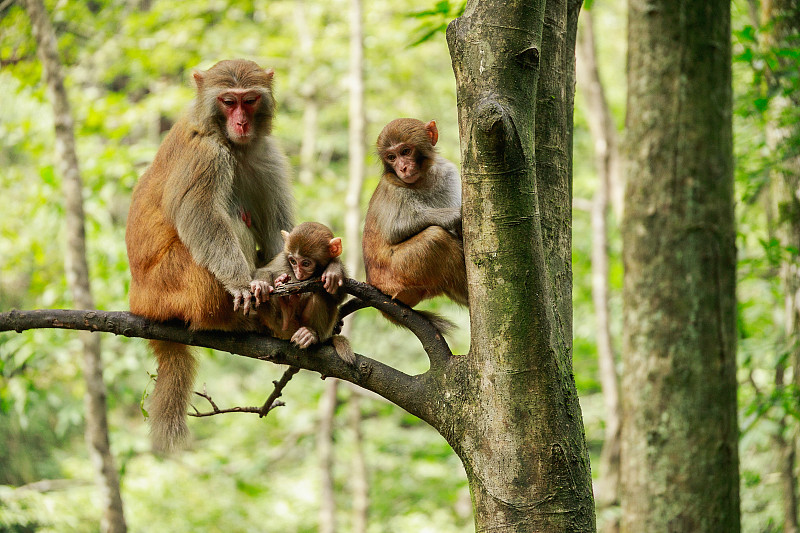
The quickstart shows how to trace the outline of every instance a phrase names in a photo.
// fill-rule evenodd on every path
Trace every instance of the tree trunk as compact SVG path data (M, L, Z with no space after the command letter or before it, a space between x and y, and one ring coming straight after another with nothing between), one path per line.
M37 52L43 68L43 75L53 107L55 128L55 163L61 176L65 203L65 221L66 241L65 266L67 282L72 294L74 304L80 308L93 309L94 304L90 289L86 251L81 177L76 154L73 122L62 75L55 34L42 0L26 0L25 5L32 23L33 32L37 42ZM100 337L89 333L81 333L83 348L83 371L87 389L84 397L86 429L85 436L102 499L103 513L100 526L103 532L122 533L127 530L125 522L117 472L110 449L107 418L106 391L102 375Z
M333 431L333 422L337 401L338 379L330 378L326 382L324 392L319 404L320 418L318 431L317 450L319 457L321 478L320 483L321 487L319 521L319 533L336 533L336 510L333 469L334 462Z
M356 533L366 533L368 524L369 500L369 488L366 463L363 442L361 406L361 393L357 391L351 391L348 406L350 413L350 426L353 433L354 443L354 449L351 476L352 484L352 510L353 522L351 532Z
M348 273L356 278L361 267L360 238L361 216L360 202L365 176L365 163L366 153L365 140L366 118L364 102L364 58L362 0L350 0L350 48L349 81L349 119L348 123L349 139L349 180L346 198L345 231L346 242L350 248L346 254Z
M469 356L455 358L443 369L432 363L430 374L441 381L448 419L433 422L463 460L471 489L477 531L506 532L595 531L589 462L579 405L571 368L571 146L575 32L580 2L537 2L513 4L500 1L469 1L464 15L450 24L447 34L457 84L462 163L464 237L470 295L471 347Z
M361 248L356 244L361 242L360 234L361 222L361 199L366 171L365 167L366 149L365 143L366 115L364 101L364 68L363 9L361 0L350 0L349 122L349 179L346 200L345 227L345 241L351 244L345 256L346 266L351 276L358 277L361 269L362 259ZM354 435L354 444L352 477L352 533L366 533L368 522L369 498L369 487L361 426L361 404L359 394L351 392L349 405L350 415L350 425ZM352 328L355 316L346 317L342 334L348 336Z
M783 527L783 533L798 533L798 521L797 508L798 504L797 489L797 482L795 474L796 452L796 440L790 416L782 414L778 420L778 426L775 431L773 438L778 457L778 471L780 478L784 516ZM779 398L785 394L785 363L781 360L776 369L776 376L775 381L776 391L780 392Z
M317 148L319 104L317 102L317 85L312 77L306 77L302 86L300 94L303 102L302 133L299 160L298 179L301 184L308 185L313 183L315 172L317 168L316 163ZM307 61L313 57L313 35L308 26L304 0L296 0L294 12L299 44L299 59Z
M738 532L740 528L736 400L736 311L735 288L736 262L733 193L730 3L723 0L704 2L653 0L629 0L628 112L626 134L629 141L626 204L622 230L625 272L624 293L622 477L622 530L633 533L647 531Z
M624 177L621 172L617 129L606 98L605 91L598 70L593 18L591 10L585 10L581 16L581 27L578 33L577 59L578 75L578 84L585 95L586 105L585 111L593 142L596 165L605 190L606 201L612 208L617 220L621 220L624 207Z
M317 169L316 161L317 153L316 140L318 136L318 125L319 105L317 102L316 87L305 86L302 93L303 105L302 128L303 128L300 151L300 161L298 173L298 178L299 182L305 185L311 185L315 178L315 173Z
M582 16L582 26L578 34L578 84L585 96L587 117L594 144L595 164L598 174L598 182L591 209L592 231L592 293L596 319L598 362L605 409L605 435L600 461L600 476L596 485L596 498L599 505L609 506L617 503L619 494L621 418L619 396L619 385L610 327L609 292L608 215L612 183L619 183L619 156L617 148L617 134L598 71L595 50L595 43L591 11L585 11Z
M354 245L360 241L360 222L361 218L360 201L365 174L365 124L363 66L363 29L361 0L350 0L350 67L349 128L349 178L346 198L345 227L345 265L349 275L355 277L361 267L360 247ZM323 421L319 429L319 439L322 473L322 504L320 512L320 532L331 533L335 532L335 503L333 497L333 421L338 380L330 378L321 407L321 417ZM358 533L366 531L368 506L368 486L360 427L360 403L357 394L350 394L350 423L355 435L355 446L353 464L353 532ZM349 336L354 318L352 314L345 319L342 335Z

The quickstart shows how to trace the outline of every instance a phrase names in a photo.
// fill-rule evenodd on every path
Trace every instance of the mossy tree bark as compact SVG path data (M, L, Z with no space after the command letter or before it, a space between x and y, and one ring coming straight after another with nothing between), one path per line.
M627 146L628 163L626 204L622 228L625 274L624 289L622 489L622 530L633 533L645 531L739 532L738 435L736 409L736 311L735 288L736 258L733 207L733 184L730 2L719 0L704 2L656 0L629 0L629 28Z
M464 235L470 293L471 345L469 357L454 359L444 373L442 400L450 416L436 425L463 460L470 482L477 531L595 531L589 461L571 363L571 149L575 31L580 2L557 1L521 3L497 1L469 1L463 16L451 23L447 33L457 84L462 157Z

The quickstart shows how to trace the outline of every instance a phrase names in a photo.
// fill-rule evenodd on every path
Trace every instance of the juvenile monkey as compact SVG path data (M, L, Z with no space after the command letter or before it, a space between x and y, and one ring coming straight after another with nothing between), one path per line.
M342 284L345 274L339 258L342 251L341 238L335 237L329 227L316 222L304 222L294 228L291 232L281 231L285 248L263 269L277 276L272 280L265 279L251 282L251 288L257 305L264 303L272 285L279 286L285 283L303 281L321 275L326 292L311 292L275 298L268 302L268 308L259 308L259 315L276 337L290 340L302 349L330 338L338 318L338 307L345 297L345 293L337 290ZM347 362L353 363L353 354L344 337L334 336L334 344L338 353ZM331 268L331 264L339 264L337 268Z
M127 226L126 241L132 278L129 294L131 312L157 321L181 320L196 330L213 329L247 331L261 327L249 313L251 300L250 283L265 274L255 270L260 257L273 257L283 246L279 231L292 228L293 212L287 159L270 135L275 108L272 89L274 73L246 60L225 60L202 72L194 72L197 98L163 140L154 160L133 191ZM188 436L186 413L197 363L187 346L170 342L149 341L158 362L158 379L150 401L151 433L156 450L169 451L183 443Z
M383 164L383 175L369 203L363 234L363 254L367 281L385 293L413 307L422 300L443 294L462 305L467 305L468 299L465 263L461 231L461 191L459 174L455 165L438 154L434 148L438 140L438 131L434 120L427 123L414 119L402 118L388 123L377 138L377 152Z

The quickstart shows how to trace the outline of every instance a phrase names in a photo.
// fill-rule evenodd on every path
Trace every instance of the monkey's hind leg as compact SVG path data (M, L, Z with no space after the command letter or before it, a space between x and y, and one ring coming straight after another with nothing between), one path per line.
M424 230L402 243L393 247L386 272L390 275L382 276L380 289L394 296L412 307L422 299L428 299L443 293L460 305L467 305L467 292L466 269L462 242L440 226L429 226Z
M196 361L188 346L170 342L150 340L150 343L158 363L158 377L149 405L150 431L154 450L169 453L183 446L188 440L190 435L186 420L188 407L196 370Z

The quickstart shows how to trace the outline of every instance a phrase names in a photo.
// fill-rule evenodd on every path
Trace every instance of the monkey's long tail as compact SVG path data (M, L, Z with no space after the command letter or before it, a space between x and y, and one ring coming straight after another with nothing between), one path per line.
M188 346L170 342L150 340L150 343L158 363L158 374L154 391L151 397L149 406L150 430L153 446L156 451L169 453L181 447L188 441L190 435L186 420L188 407L196 370L196 361Z
M421 314L427 318L442 334L448 334L457 327L454 323L438 314L428 311L415 310L416 312Z
M449 333L456 328L455 324L449 320L433 312L414 309L414 311L422 315L432 323L443 335ZM399 322L385 313L382 313L384 317L394 324L401 327L407 328L407 326Z
M350 365L353 365L355 361L355 355L353 350L349 341L344 335L332 335L331 340L333 345L340 358Z

